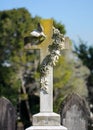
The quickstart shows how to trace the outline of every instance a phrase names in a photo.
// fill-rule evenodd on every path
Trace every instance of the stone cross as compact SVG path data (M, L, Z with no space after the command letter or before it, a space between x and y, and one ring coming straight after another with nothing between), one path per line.
M39 49L40 51L40 60L41 64L43 60L49 53L48 48L48 46L52 44L52 37L53 31L52 33L53 27L52 29L53 25L53 21L49 19L45 20L41 20L41 25L42 25L44 29L44 33L46 36L45 40L39 44L37 45L31 45L31 43L26 46L25 45L25 49ZM50 74L48 76L49 82L48 80L49 84L48 82L49 87L48 85L49 90L47 94L42 91L40 91L40 112L49 112L53 111L53 91L52 93L53 85L53 74L52 76L53 72L52 73L53 69L51 67L50 72Z
M40 113L37 114L33 116L33 127L27 129L27 130L31 130L36 129L34 130L40 129L45 130L47 126L48 127L47 130L49 129L54 130L52 129L67 130L65 127L60 126L60 116L58 114L54 113L53 112L53 64L55 64L55 61L58 60L59 55L60 55L58 49L56 52L56 49L52 50L53 38L53 20L49 19L45 19L47 20L41 20L41 22L40 22L44 29L43 31L46 37L42 42L38 44L34 44L33 39L33 38L30 39L29 37L27 38L29 41L27 45L25 45L25 49L27 50L32 49L40 49L40 53L41 71L41 81L40 98ZM57 29L55 32L55 36L56 38L56 33L60 33L59 32ZM63 39L59 38L60 40L59 41L61 44L61 40ZM62 46L60 46L59 49L64 47ZM47 74L45 73L43 72L47 72ZM50 127L48 126L51 126L51 129ZM64 45L64 42L63 43ZM54 46L55 48L55 45ZM51 62L52 61L54 62Z

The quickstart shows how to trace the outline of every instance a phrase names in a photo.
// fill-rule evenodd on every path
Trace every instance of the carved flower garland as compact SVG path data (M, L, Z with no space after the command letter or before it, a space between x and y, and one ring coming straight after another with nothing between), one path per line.
M63 34L61 34L59 30L53 27L53 37L52 35L53 42L51 46L50 44L48 48L50 53L50 54L46 56L41 65L41 71L40 69L41 73L41 90L42 90L47 93L47 86L48 84L47 75L49 72L49 67L52 66L52 67L55 66L58 61L59 57L61 54L60 55L61 50L65 48L64 45L65 38L64 38Z

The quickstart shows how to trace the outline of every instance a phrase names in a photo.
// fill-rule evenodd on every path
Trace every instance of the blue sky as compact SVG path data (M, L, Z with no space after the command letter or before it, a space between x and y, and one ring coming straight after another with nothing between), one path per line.
M0 3L0 11L9 9L25 7L31 14L33 17L37 15L42 17L43 18L53 18L57 21L60 22L65 25L65 26L67 33L66 35L70 37L76 44L78 44L78 40L80 37L83 41L87 42L88 45L93 45L93 0L2 0Z

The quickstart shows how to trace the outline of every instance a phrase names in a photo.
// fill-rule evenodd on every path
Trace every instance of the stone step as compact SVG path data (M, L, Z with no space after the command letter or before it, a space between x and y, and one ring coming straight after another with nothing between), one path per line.
M68 129L63 126L33 126L26 129L27 130L66 130Z

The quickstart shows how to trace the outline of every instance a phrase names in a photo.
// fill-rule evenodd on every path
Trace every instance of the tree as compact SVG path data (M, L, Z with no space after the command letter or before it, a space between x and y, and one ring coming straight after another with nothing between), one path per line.
M34 57L31 53L27 52L24 52L24 37L29 34L30 34L30 31L34 29L38 22L40 18L39 17L35 17L35 22L33 22L34 18L32 18L30 13L25 9L23 8L19 8L21 9L16 9L4 11L0 12L0 74L0 96L4 96L11 100L13 104L17 104L18 96L18 92L20 88L21 92L20 94L24 93L24 96L21 96L21 98L24 98L27 110L30 116L29 108L29 104L26 95L26 100L25 97L26 93L27 93L24 81L24 78L27 73L28 70L30 73L33 68L32 68L31 64L29 65L26 63L33 61ZM29 57L31 56L31 58L29 61Z
M58 108L58 103L60 106L60 102L62 102L63 98L70 93L74 93L73 92L78 94L85 98L87 98L88 94L87 87L86 79L88 78L90 72L88 68L82 64L82 62L78 57L75 53L74 55L72 48L71 50L68 50L62 51L62 55L59 60L59 61L54 70L54 89L55 87L54 92L54 103L55 101L54 106L56 112Z
M13 86L13 90L14 89L16 88L14 87L17 81L18 79L19 81L20 76L22 76L22 72L25 67L26 63L26 54L24 52L24 36L32 30L30 29L33 29L36 23L34 25L33 22L33 18L32 18L30 13L25 9L23 8L19 8L21 9L16 9L5 11L0 12L0 67L3 74L4 72L5 76L3 77L4 87L8 86ZM17 75L15 76L19 78L15 78L17 80L12 80L14 81L9 85L10 84L4 81L8 80L8 82L10 82L11 78L8 72L8 75L6 70L5 72L4 69L9 70L11 70L11 73L15 75L16 73ZM1 95L3 94L2 92ZM2 80L2 77L1 78Z
M90 75L88 77L87 84L89 95L89 99L90 103L92 103L93 105L93 47L91 46L88 47L86 43L87 42L85 42L80 39L79 43L80 41L80 45L79 46L75 46L75 52L82 61L84 65L88 67L90 71ZM93 113L93 110L92 111Z

